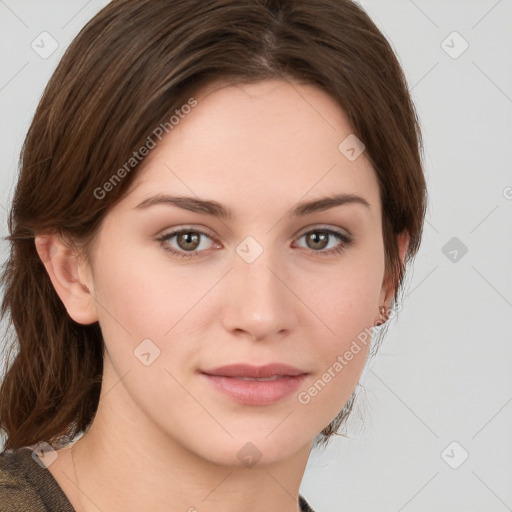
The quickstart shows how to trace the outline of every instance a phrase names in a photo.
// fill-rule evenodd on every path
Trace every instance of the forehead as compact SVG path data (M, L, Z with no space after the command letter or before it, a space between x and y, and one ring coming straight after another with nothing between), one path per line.
M179 120L170 132L147 157L133 184L132 202L156 192L168 192L214 198L224 203L238 203L235 209L258 205L261 209L270 204L296 202L329 193L363 193L375 209L379 194L375 174L364 152L354 160L350 160L340 149L340 143L353 136L351 127L343 111L331 96L315 86L274 80L268 80L257 83L232 85L211 84L196 94L197 105Z

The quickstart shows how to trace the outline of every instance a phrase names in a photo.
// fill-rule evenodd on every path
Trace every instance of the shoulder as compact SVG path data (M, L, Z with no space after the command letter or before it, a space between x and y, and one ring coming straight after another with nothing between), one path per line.
M15 451L5 451L0 454L0 494L1 512L17 512L21 511L32 512L47 512L47 510L42 502L40 497L27 478L24 461L25 451L30 457L30 450L23 448Z
M38 458L30 447L24 447L14 450L6 450L0 453L0 512L74 512L73 508L55 480L43 463L38 462Z

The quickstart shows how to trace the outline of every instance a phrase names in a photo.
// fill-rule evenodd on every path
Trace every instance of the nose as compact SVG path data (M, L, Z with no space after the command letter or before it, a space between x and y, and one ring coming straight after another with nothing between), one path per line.
M239 336L243 334L255 340L267 340L283 336L292 331L298 324L299 317L297 313L300 306L300 302L293 293L293 285L290 267L286 268L286 263L283 258L270 250L265 250L251 263L234 253L234 264L226 281L224 308L222 313L224 328L230 332Z

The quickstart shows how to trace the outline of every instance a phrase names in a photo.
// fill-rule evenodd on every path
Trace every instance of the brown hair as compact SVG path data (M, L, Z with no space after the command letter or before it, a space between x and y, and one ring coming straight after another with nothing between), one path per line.
M401 288L405 270L399 256L396 235L407 229L410 239L405 264L415 255L420 245L427 195L421 160L422 147L420 129L403 72L389 43L359 5L347 0L114 0L89 21L69 46L46 87L27 134L20 156L20 173L9 217L10 256L3 269L2 319L7 315L16 335L6 363L6 372L0 391L0 426L6 434L5 449L14 449L44 441L53 445L71 441L76 435L86 431L96 412L101 388L104 344L99 324L81 325L72 321L57 294L35 249L34 234L56 231L87 250L109 208L121 199L136 175L137 165L100 197L97 191L148 141L148 137L203 86L221 79L227 84L246 83L275 78L314 84L330 94L345 112L355 134L362 142L379 181L382 204L386 271L396 285L395 301ZM353 394L339 415L317 437L325 444L345 421L356 398ZM11 364L9 358L13 348L19 348Z

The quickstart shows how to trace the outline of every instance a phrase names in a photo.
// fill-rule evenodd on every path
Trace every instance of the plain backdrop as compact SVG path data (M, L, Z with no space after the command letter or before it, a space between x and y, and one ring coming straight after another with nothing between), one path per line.
M512 236L512 0L367 0L360 3L392 43L405 70L422 125L425 144L425 165L430 197L422 247L408 279L402 312L391 324L381 351L363 373L358 404L350 423L348 437L334 441L324 453L312 453L300 491L316 511L441 512L500 512L512 509ZM16 179L19 150L44 87L68 44L84 25L106 2L95 0L0 0L0 227L3 237L7 234L6 213ZM45 59L31 45L47 31L58 44L56 51ZM7 257L8 244L0 242L1 261Z

